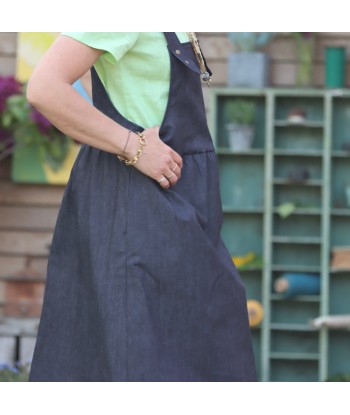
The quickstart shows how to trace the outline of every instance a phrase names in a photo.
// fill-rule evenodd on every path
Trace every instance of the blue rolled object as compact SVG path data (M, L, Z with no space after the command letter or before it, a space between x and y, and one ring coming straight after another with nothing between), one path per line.
M320 295L320 275L316 274L287 273L283 273L280 278L275 281L279 281L284 280L283 286L285 287L283 291L278 292L286 298L288 298L299 295Z

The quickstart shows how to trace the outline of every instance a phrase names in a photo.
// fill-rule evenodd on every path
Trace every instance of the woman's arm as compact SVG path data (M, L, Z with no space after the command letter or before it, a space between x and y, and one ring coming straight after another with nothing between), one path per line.
M64 133L77 140L102 150L121 155L128 135L128 130L107 116L83 98L72 86L74 82L85 74L97 60L104 51L95 49L67 36L60 35L48 50L34 70L28 82L27 89L27 100L53 124ZM159 127L154 127L145 131L148 142L135 166L145 174L157 180L163 175L170 176L176 162L180 168L175 170L175 175L170 181L165 180L160 184L166 188L175 183L180 176L182 165L181 157L161 140L158 135ZM138 135L132 132L125 153L126 157L133 158L139 147Z

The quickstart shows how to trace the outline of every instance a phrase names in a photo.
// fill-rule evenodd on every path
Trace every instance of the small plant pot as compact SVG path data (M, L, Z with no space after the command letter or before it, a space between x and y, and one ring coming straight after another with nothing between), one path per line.
M230 53L228 57L228 86L233 87L237 86L244 87L262 88L268 85L269 81L268 77L269 73L270 60L268 54L258 51L238 51L240 52Z
M233 151L247 151L252 148L253 143L254 139L254 127L250 125L246 125L231 123L226 125L228 136L229 148Z

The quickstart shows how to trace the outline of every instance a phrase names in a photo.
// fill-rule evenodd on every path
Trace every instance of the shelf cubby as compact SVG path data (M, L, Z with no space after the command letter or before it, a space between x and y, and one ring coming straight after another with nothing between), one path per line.
M281 157L277 155L274 161L274 176L280 178L288 179L289 173L297 169L306 169L309 173L309 179L314 180L322 180L322 159L318 157L310 157L305 155L301 158L291 157Z
M335 273L331 275L330 280L330 293L329 304L330 314L335 315L342 314L346 314L350 315L350 270L339 273ZM343 297L349 300L347 301L339 301L339 298Z
M318 355L319 351L319 345L318 332L313 331L305 332L299 332L295 333L288 331L286 332L279 330L271 332L271 353L288 353L296 355L299 354L311 354Z
M300 152L301 150L310 151L315 151L320 152L323 147L323 130L314 126L308 125L303 125L302 129L300 125L289 125L287 129L286 125L281 128L281 125L275 123L276 128L275 131L275 150L288 150Z
M318 267L320 263L321 255L321 249L319 244L310 244L306 250L304 244L285 244L273 243L273 252L272 256L273 262L276 266L282 266L292 267L296 264L301 267Z
M245 207L254 208L264 206L264 197L263 193L264 183L264 167L263 159L251 158L242 158L235 160L225 157L220 162L219 166L220 182L220 187L223 205L228 205L234 208ZM250 193L246 189L251 189Z
M301 107L305 110L307 118L307 122L310 122L323 124L324 118L324 110L323 101L322 97L314 96L289 96L275 96L275 117L273 117L277 120L287 120L288 112L291 108L296 107Z
M274 359L271 361L270 380L272 382L314 382L318 380L318 361L315 359L307 360L303 359L299 360L291 359L285 359L282 358L278 359Z
M350 216L334 216L332 219L331 236L330 241L331 247L344 246L350 246Z
M321 218L319 214L313 215L298 214L298 215L293 214L285 218L279 217L281 215L275 214L273 218L273 232L272 237L279 237L302 238L321 238Z
M222 237L231 254L235 256L244 256L247 252L252 251L256 252L258 255L262 255L262 246L263 242L262 239L263 231L261 215L248 215L239 213L237 214L226 214L222 228ZM252 238L252 235L260 235L260 237ZM239 233L239 239L237 236Z
M286 203L295 203L298 205L309 205L317 208L321 208L321 189L318 187L309 187L307 188L296 185L292 185L294 186L274 187L274 195L273 204L277 206Z
M316 318L319 314L319 304L315 302L306 302L284 301L275 302L271 302L271 323L299 324L308 325L310 320Z
M350 361L349 357L350 343L350 331L347 331L339 329L335 329L333 330L329 330L329 335L328 360L328 376L331 376L341 374L350 374Z
M228 134L226 129L226 125L229 121L227 107L228 109L228 104L236 99L244 99L250 102L254 102L256 105L256 116L254 128L256 132L254 144L254 148L261 149L265 148L265 134L264 134L266 119L266 103L265 96L258 94L254 95L238 94L234 96L219 96L216 103L217 107L216 116L216 124L217 130L216 134L218 147L229 149L229 143Z

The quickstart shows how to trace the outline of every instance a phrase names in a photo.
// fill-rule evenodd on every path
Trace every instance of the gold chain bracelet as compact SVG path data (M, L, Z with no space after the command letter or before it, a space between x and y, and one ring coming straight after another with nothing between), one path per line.
M137 149L137 154L130 160L127 158L123 156L117 154L118 159L124 162L126 165L131 166L135 164L141 155L143 151L143 147L147 144L147 141L145 136L143 132L137 132L140 144L140 146L138 150Z

